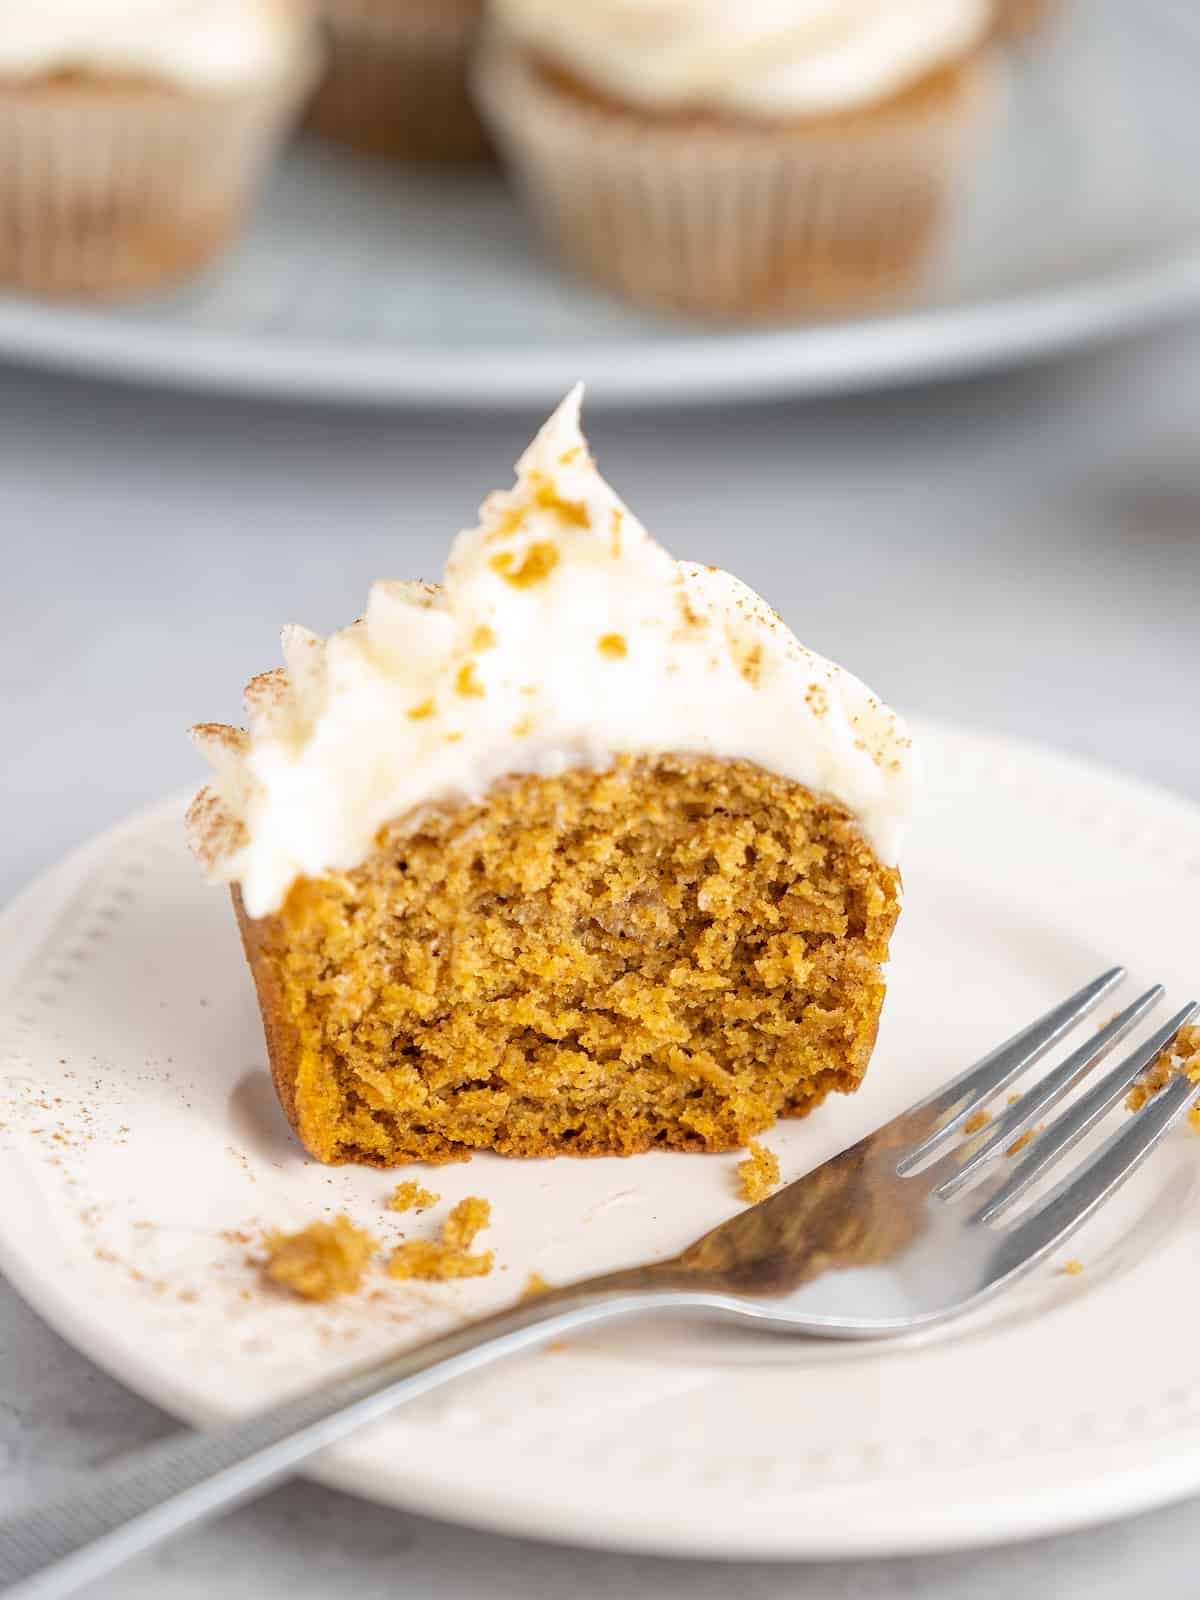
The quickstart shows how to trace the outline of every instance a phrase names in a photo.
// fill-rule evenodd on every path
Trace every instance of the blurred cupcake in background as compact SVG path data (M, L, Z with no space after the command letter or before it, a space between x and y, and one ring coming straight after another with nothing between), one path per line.
M318 0L318 9L327 31L329 67L311 107L309 123L314 130L364 151L394 159L468 163L484 159L489 152L488 142L468 92L468 61L485 0Z
M302 13L284 0L39 0L5 7L0 34L0 285L45 295L122 295L169 285L204 265L229 241L246 212L266 163L291 123L315 76L315 46Z
M1007 41L1020 40L1037 31L1058 8L1055 0L994 0L995 28L997 37Z
M636 301L722 318L772 317L858 308L890 299L908 288L923 264L992 100L989 0L495 0L476 68L476 98L549 243L569 268Z

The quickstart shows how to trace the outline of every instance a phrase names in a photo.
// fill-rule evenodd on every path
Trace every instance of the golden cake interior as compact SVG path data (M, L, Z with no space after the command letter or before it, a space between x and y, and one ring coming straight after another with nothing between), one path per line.
M613 769L505 779L479 802L431 809L382 830L370 859L350 873L296 882L279 914L254 921L238 910L260 995L276 1086L304 1145L323 1161L444 1162L485 1147L512 1155L632 1153L654 1147L717 1150L739 1147L781 1115L803 1115L831 1091L856 1089L870 1058L885 988L881 968L898 911L898 875L880 864L845 809L748 763L671 756L620 760Z

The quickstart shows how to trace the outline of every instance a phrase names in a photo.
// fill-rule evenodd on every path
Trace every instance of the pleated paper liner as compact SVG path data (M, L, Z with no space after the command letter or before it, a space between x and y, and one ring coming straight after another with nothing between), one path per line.
M38 295L116 297L164 288L204 266L228 244L241 223L267 165L311 88L317 62L309 57L272 83L236 93L197 93L151 84L85 78L37 82L0 90L0 285Z
M604 101L561 81L494 34L485 40L476 69L477 98L497 144L551 248L570 269L636 302L709 316L739 319L807 315L860 308L894 299L908 289L926 262L992 104L992 62L975 54L919 89L861 116L762 124L735 117L652 116Z

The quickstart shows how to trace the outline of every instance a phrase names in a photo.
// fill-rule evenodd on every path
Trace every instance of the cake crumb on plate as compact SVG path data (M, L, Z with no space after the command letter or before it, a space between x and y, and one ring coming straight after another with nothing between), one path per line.
M780 1182L780 1170L778 1158L775 1153L757 1141L751 1141L747 1147L749 1154L736 1168L740 1184L739 1192L741 1197L752 1204L765 1198Z
M376 1242L369 1232L354 1225L346 1215L340 1214L331 1222L318 1221L295 1233L274 1232L267 1235L264 1244L267 1254L262 1266L263 1277L271 1283L307 1300L322 1301L358 1290Z
M388 1271L393 1278L438 1281L489 1275L494 1263L494 1254L490 1251L473 1254L471 1248L478 1234L489 1225L491 1216L490 1202L479 1197L469 1197L456 1204L443 1224L440 1240L408 1240L396 1247L389 1260Z
M491 1206L488 1200L473 1195L462 1200L453 1208L442 1228L442 1242L450 1248L465 1250L470 1248L478 1234L491 1224Z
M399 1184L386 1202L388 1209L397 1212L406 1212L410 1210L424 1211L437 1204L441 1197L425 1188L414 1180L405 1180Z
M441 1241L409 1240L399 1245L393 1252L388 1264L389 1275L397 1279L433 1282L488 1275L492 1269L494 1258L492 1252L474 1254L448 1246Z

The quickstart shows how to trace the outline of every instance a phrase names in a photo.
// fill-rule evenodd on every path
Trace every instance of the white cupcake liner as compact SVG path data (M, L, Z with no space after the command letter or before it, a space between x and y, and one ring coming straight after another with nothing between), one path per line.
M851 309L890 299L908 287L927 259L959 172L971 152L990 97L991 62L983 55L966 60L940 85L859 117L762 126L739 119L658 118L608 106L554 82L531 60L495 33L484 41L474 73L477 99L499 150L524 193L547 242L569 268L633 300L687 312L744 319Z
M309 125L317 131L361 150L396 159L478 163L490 156L489 143L468 91L468 63L484 0L318 0L329 46L329 68L309 110Z
M273 84L238 93L200 94L154 85L58 80L0 87L0 284L40 295L122 296L165 286L200 268L230 240L252 199L264 169L312 83L314 63L307 62Z

